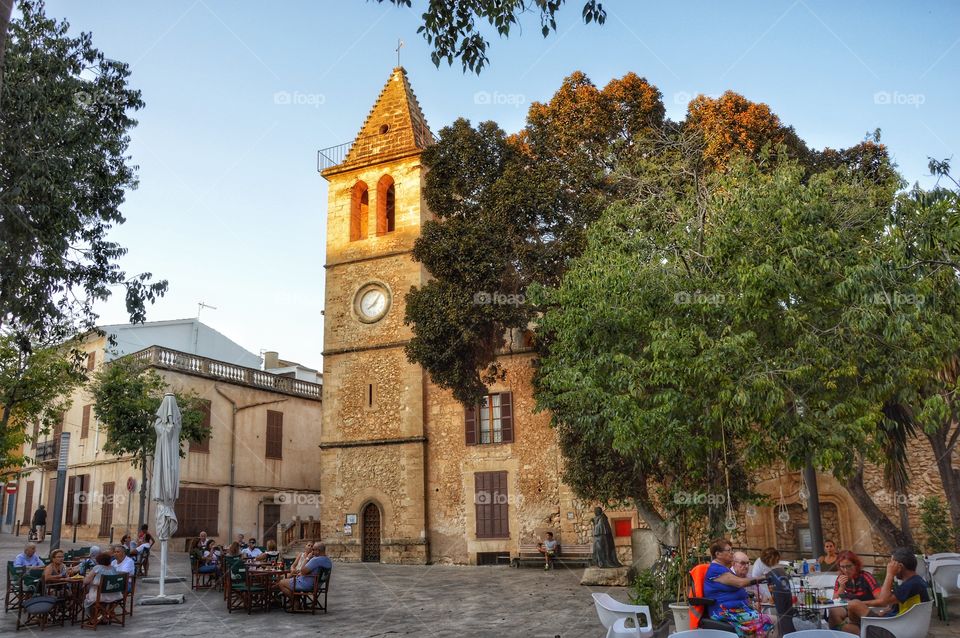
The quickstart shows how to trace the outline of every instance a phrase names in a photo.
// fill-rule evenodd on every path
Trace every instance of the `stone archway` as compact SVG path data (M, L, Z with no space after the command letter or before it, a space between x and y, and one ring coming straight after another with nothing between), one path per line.
M381 521L381 513L379 507L373 502L368 502L362 510L361 517L361 536L362 550L361 557L363 562L375 562L379 563L381 559L381 535L382 530Z

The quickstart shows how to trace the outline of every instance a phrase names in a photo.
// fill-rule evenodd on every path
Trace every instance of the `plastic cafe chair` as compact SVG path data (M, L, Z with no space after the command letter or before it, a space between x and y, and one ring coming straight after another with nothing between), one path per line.
M960 561L938 561L935 568L931 569L930 577L939 616L944 621L948 620L946 598L960 594Z
M932 613L933 601L928 602L916 604L904 613L894 617L866 617L861 619L861 637L866 638L875 634L868 631L872 627L877 627L888 631L897 638L927 638Z
M960 560L960 553L948 552L938 553L927 556L927 561L933 561L945 559L956 559Z
M631 605L620 602L605 593L593 593L592 595L599 618L603 626L607 629L606 638L626 638L652 635L653 629L652 622L648 606ZM644 617L645 623L641 625L640 616ZM628 620L632 626L627 625Z
M670 638L730 638L731 634L736 635L734 631L728 631L717 629L693 629L670 634Z
M850 634L846 632L836 630L824 629L810 629L789 633L784 635L783 638L849 638Z

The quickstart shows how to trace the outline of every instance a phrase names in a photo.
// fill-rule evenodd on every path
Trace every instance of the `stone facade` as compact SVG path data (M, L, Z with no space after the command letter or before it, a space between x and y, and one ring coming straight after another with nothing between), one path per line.
M329 183L324 348L323 432L321 446L321 488L324 499L323 539L341 559L402 563L475 563L493 555L516 555L520 543L536 542L551 530L564 545L591 542L592 504L579 502L561 480L562 459L546 413L534 414L531 352L521 346L499 357L507 373L503 382L488 389L492 393L511 393L514 439L504 443L468 445L465 436L465 409L449 392L434 385L422 368L407 361L403 348L413 334L403 322L406 292L427 282L430 275L412 258L411 250L423 223L433 218L422 196L424 173L419 157L433 138L402 68L394 70L342 163L322 171ZM506 530L497 538L477 538L477 473L506 472L505 494L498 493L507 503ZM366 316L362 300L372 288L386 295L386 309L378 316ZM637 517L631 512L607 512L611 520L625 520L635 529ZM617 538L617 546L629 561L630 534ZM389 196L394 206L392 231L383 217ZM390 196L381 185L393 183Z

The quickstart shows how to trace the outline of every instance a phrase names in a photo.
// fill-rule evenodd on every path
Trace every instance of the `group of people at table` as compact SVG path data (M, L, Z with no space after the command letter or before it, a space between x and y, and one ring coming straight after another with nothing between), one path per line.
M275 541L268 540L265 549L261 549L254 538L245 541L242 533L224 552L224 547L213 539L208 537L206 532L201 532L194 542L191 551L191 559L197 561L198 572L202 574L221 574L221 566L226 558L240 557L248 563L269 565L277 562L280 555ZM326 546L322 543L307 542L304 550L293 561L288 569L284 570L290 574L290 578L280 580L275 584L278 590L289 596L295 591L311 591L314 586L314 580L322 569L332 569L332 561L326 555Z
M838 572L833 589L832 602L841 603L828 610L828 624L832 628L860 636L860 619L869 616L894 616L904 613L917 603L929 601L927 582L916 573L918 559L909 548L895 548L886 567L883 583L879 584L869 571L864 570L862 560L852 551L837 552L835 542L825 541L825 553L817 562L821 572ZM734 550L730 540L722 538L711 542L709 549L711 561L706 571L703 587L703 597L716 601L706 612L711 618L732 624L740 636L763 636L774 627L771 617L762 611L764 603L770 604L772 596L766 584L768 574L780 565L780 553L774 548L765 548L754 562L746 553Z
M46 564L37 553L35 543L28 543L14 561L14 566L34 575L38 573L42 574L42 582L47 589L52 585L72 579L82 579L84 594L84 607L88 609L97 599L97 590L102 577L128 573L131 579L136 575L137 565L135 558L147 554L154 541L145 524L141 529L135 542L126 534L121 543L109 546L103 549L95 545L91 547L88 555L75 564L68 566L65 561L65 552L61 549L55 549L50 553L49 560ZM102 594L100 601L113 602L122 598L123 593Z

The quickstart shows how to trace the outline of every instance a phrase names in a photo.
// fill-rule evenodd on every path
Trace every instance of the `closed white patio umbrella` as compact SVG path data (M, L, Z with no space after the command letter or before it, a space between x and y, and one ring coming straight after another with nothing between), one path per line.
M160 598L164 597L164 590L167 568L167 543L179 527L174 508L175 503L179 495L181 414L174 395L167 392L157 412L154 426L157 436L154 457L152 497L157 504L156 520L157 532L161 545Z

